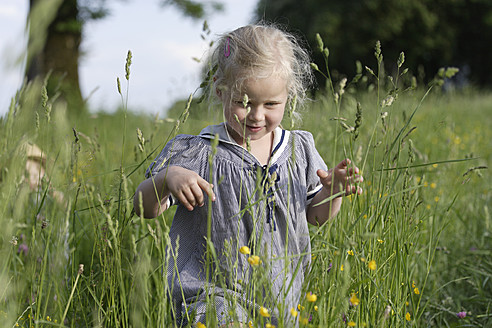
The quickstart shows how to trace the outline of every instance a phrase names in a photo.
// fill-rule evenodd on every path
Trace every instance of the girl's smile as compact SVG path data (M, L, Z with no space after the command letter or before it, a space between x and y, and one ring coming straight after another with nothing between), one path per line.
M260 126L261 127L250 126L248 125L246 126L248 130L252 133L256 133L262 130L264 128Z

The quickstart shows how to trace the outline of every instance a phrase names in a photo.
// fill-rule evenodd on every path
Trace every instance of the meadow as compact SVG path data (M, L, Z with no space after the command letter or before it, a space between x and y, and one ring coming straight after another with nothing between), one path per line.
M405 76L403 57L398 60L396 74L386 76L381 66L382 58L377 55L372 68L361 69L355 80L334 82L327 76L327 93L319 92L301 113L302 121L296 123L287 114L283 127L308 130L313 134L318 150L330 168L345 157L351 158L364 173L363 194L346 198L337 217L321 227L311 227L312 263L298 308L283 309L289 319L289 326L312 327L486 327L492 325L492 233L489 209L491 194L489 163L492 158L492 94L471 88L455 90L443 81L455 71L443 69L430 86ZM87 113L68 115L63 103L46 97L42 83L26 85L13 99L8 114L0 120L0 244L0 317L5 327L174 327L172 303L166 295L169 287L162 273L172 259L166 248L174 209L167 210L160 218L148 220L135 216L132 203L134 190L143 179L145 169L167 141L178 133L196 134L206 125L221 122L221 110L192 100L179 103L164 117L133 113L126 108L126 98L132 96L127 64L127 79L119 86L123 107L115 113ZM26 174L26 163L37 159L45 167L46 175L29 178ZM260 314L249 321L251 327L269 326L269 316ZM259 282L269 284L264 275L268 262L254 267ZM36 144L44 154L35 156L27 151Z

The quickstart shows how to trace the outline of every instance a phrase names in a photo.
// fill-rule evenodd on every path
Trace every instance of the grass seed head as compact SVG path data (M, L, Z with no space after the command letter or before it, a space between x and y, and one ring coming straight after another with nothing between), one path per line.
M324 46L323 41L319 33L317 33L316 36L317 45L320 52L324 52L323 51Z
M130 67L132 63L132 53L129 49L128 51L126 60L125 69L126 74L125 77L127 81L128 81L130 77Z
M402 52L400 53L397 63L399 69L403 64L405 60L405 57L404 52Z

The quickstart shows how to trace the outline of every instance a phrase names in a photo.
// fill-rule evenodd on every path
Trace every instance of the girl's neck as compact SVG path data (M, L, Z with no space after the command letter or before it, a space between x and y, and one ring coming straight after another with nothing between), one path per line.
M254 140L250 142L250 147L249 151L258 161L262 165L267 165L270 159L271 154L273 145L274 136L274 132L271 133L258 140ZM231 133L226 123L226 130L228 134L230 139L236 141L237 144L244 148L248 150L248 146L246 140L242 139L238 140L232 137Z
M258 140L251 141L251 146L250 153L255 156L261 165L267 165L270 159L273 145L274 133L275 132L271 132L270 134Z

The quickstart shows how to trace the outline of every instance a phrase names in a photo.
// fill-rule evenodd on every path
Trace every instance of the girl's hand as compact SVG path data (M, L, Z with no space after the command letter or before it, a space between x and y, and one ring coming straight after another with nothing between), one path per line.
M349 167L351 163L351 159L346 159L341 162L334 168L327 171L321 170L321 169L317 171L320 181L323 185L326 190L331 195L344 191L344 195L356 194L361 194L363 189L356 184L363 181L363 177L359 173L359 168L355 166Z
M213 185L208 182L195 172L178 166L170 166L167 170L165 184L170 193L183 205L191 212L196 206L204 206L204 191L210 197L212 201L215 201L215 195L213 191Z

